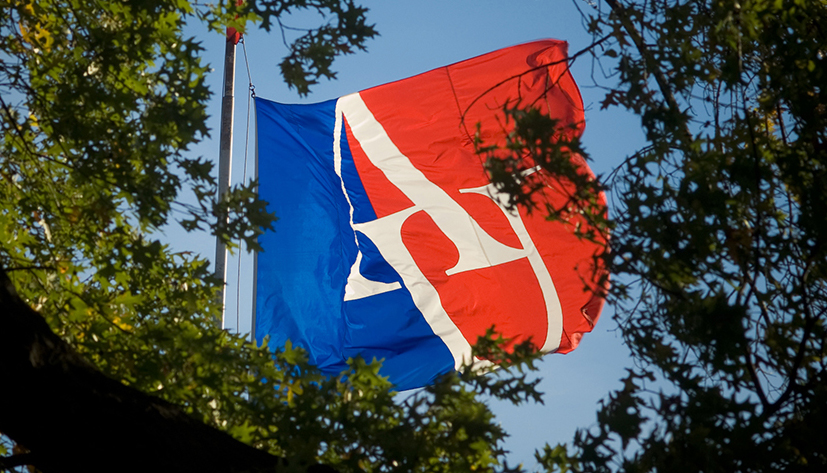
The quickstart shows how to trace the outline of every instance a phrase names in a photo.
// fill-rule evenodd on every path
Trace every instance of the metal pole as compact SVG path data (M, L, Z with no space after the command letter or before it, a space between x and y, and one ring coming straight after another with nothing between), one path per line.
M236 47L234 39L228 35L225 47L224 76L221 110L218 193L219 201L223 199L229 188L232 157L232 141L234 106L235 55ZM221 325L224 329L226 307L225 302L226 268L227 252L224 243L216 236L215 274L221 281L220 291L216 299L221 305ZM228 220L228 215L221 215L220 219Z

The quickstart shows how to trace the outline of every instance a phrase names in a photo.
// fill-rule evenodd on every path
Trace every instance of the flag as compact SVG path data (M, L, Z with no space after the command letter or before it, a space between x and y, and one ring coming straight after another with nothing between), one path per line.
M543 352L568 352L578 344L582 333L590 331L600 312L602 300L584 287L594 276L590 265L597 246L576 238L570 225L547 221L540 211L511 213L499 203L505 201L491 182L473 145L476 132L488 142L504 142L507 126L502 119L503 107L532 105L572 128L574 135L582 133L584 122L582 99L567 67L567 42L544 40L511 47L337 99L310 105L287 105L256 98L259 193L279 219L274 230L261 236L257 267L255 335L258 342L268 335L273 348L289 341L308 350L311 361L326 373L339 374L350 357L384 360L380 374L388 376L398 389L420 387L471 360L471 345L490 328L517 342L529 339ZM563 196L549 188L545 197L559 200Z

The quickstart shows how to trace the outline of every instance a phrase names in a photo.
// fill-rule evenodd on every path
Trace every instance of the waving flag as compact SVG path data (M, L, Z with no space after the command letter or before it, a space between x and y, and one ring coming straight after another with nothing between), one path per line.
M474 149L473 137L478 131L487 142L503 142L508 130L501 117L504 106L535 106L581 133L583 128L583 101L566 65L567 43L549 39L512 47L316 105L287 105L256 98L260 195L279 217L275 230L259 238L265 252L258 255L255 333L259 341L269 335L271 346L281 346L287 340L308 350L312 362L330 374L342 372L349 357L384 360L381 372L401 389L419 387L471 360L471 345L491 327L514 341L529 339L544 352L569 352L597 320L603 302L583 286L594 277L590 264L596 246L575 237L570 226L545 220L541 212L507 212ZM564 198L552 188L544 196L555 201Z

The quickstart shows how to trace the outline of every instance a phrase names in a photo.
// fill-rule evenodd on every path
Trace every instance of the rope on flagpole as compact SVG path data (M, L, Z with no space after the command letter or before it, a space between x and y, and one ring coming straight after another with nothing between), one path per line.
M241 44L247 73L249 92L247 102L247 111L245 133L245 139L242 182L246 182L247 173L250 127L251 103L252 99L256 97L255 91L255 87L252 81L244 36L241 36L239 41ZM241 252L239 252L239 256L237 260L236 299L236 333L240 333L240 300L241 296L240 291L241 286L240 282L241 276ZM239 239L239 248L241 247L241 243ZM251 334L253 329L251 326Z
M249 89L251 98L255 98L256 96L255 91L255 87L252 81L249 65L244 37L241 37L240 41L242 45L243 55L244 53L245 64L247 72ZM249 118L249 112L248 115Z

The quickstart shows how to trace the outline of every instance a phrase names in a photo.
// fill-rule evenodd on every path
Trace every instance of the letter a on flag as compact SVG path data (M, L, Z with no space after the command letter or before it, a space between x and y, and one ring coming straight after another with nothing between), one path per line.
M542 212L508 211L499 203L506 201L492 184L473 143L476 132L487 142L503 142L509 129L502 116L504 107L536 107L579 136L583 128L583 101L567 68L567 42L546 40L508 48L334 100L311 105L287 105L256 98L257 137L260 195L279 218L274 230L259 237L265 252L258 254L255 332L258 341L269 335L271 347L280 347L288 340L308 351L311 361L326 373L339 374L352 356L384 360L380 373L402 390L426 385L440 375L471 361L471 345L492 326L502 335L517 342L529 339L543 352L569 352L597 320L603 300L584 288L597 277L592 262L597 246L574 236L572 225L546 220ZM562 193L549 187L543 198L564 203Z

